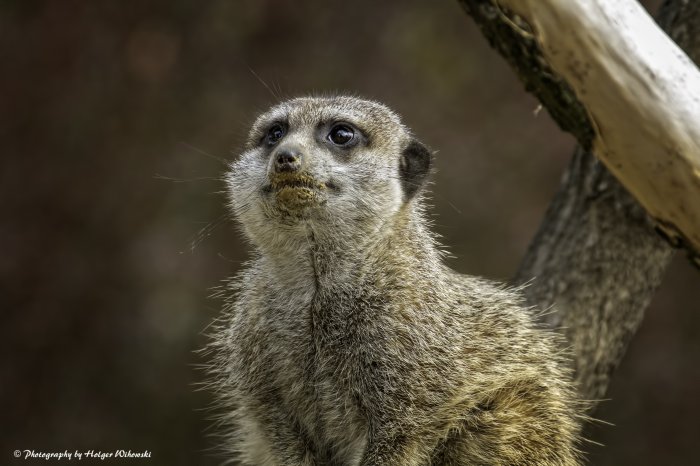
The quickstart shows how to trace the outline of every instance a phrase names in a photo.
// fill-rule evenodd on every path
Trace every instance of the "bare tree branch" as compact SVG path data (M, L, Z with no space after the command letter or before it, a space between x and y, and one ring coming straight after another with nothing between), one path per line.
M544 309L556 304L555 311L544 318L553 326L562 327L573 349L580 392L584 398L599 399L604 395L614 370L622 358L628 343L634 334L673 254L673 249L654 232L654 223L640 205L590 152L596 135L585 110L568 84L550 68L530 27L520 18L502 9L495 0L461 0L460 2L481 28L488 41L511 63L529 91L537 96L564 130L572 132L580 143L562 183L523 261L515 279L519 283L534 281L526 290L528 302ZM661 25L695 61L700 53L700 1L668 0L659 12Z
M634 199L595 157L579 147L575 152L561 187L546 214L540 229L522 262L515 281L523 283L536 278L525 291L528 302L545 309L555 304L556 311L544 317L550 325L563 329L573 350L580 392L586 399L600 399L605 393L611 376L623 356L628 344L640 325L646 308L660 283L674 251L654 230L651 220Z

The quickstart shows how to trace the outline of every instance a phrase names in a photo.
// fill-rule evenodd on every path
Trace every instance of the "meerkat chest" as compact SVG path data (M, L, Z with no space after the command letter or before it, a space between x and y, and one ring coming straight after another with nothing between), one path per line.
M362 389L356 381L362 377L362 362L366 360L366 323L362 317L368 310L357 308L356 303L362 301L347 296L301 293L271 294L265 298L265 309L261 315L251 316L239 335L238 343L248 351L240 360L253 362L243 371L248 374L247 391L267 393L274 388L275 398L262 397L272 410L280 410L298 421L304 435L308 436L318 451L328 455L334 464L353 465L359 463L367 441L367 420L362 411Z
M382 339L378 334L376 315L381 312L384 305L381 299L374 299L370 288L356 288L347 292L319 293L311 304L312 335L314 348L313 368L305 374L314 388L314 417L310 421L324 441L335 453L335 460L345 464L357 464L365 448L368 432L368 416L367 407L374 394L367 390L366 380L376 379L376 367L371 358L382 358L383 349L372 346Z
M283 333L279 327L276 331L277 336L270 336L289 348L280 353L276 381L285 401L319 450L329 454L334 464L354 465L358 463L364 451L367 440L367 421L361 410L361 390L356 381L361 377L358 354L367 349L363 347L361 335L365 332L360 323L353 321L357 316L356 302L335 294L330 298L317 293L309 302L287 302L287 313L292 307L301 306L291 311L297 323L285 325Z

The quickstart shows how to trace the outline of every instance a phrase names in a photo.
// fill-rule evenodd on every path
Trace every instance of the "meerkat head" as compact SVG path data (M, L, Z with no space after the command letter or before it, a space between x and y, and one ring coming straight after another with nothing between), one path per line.
M274 107L259 117L251 129L245 151L231 166L226 178L229 191L231 208L254 243L276 240L288 241L294 236L306 235L310 230L339 234L346 230L376 233L400 211L417 197L429 174L432 154L414 138L395 113L379 103L352 97L306 97L286 101Z

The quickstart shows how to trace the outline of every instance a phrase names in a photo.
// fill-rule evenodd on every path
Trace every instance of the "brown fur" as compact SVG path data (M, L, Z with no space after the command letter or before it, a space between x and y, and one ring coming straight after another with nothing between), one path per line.
M294 99L274 107L255 122L246 149L228 173L231 206L256 254L225 290L228 313L211 346L216 350L215 380L229 434L226 445L235 460L245 465L578 465L579 412L566 362L558 352L554 334L536 327L518 292L479 278L459 274L446 267L423 214L422 186L430 156L390 110L379 103L348 97ZM277 176L271 166L282 147L298 148L304 158L304 168L297 174ZM342 151L324 139L330 127L339 120L359 130L360 144ZM264 142L267 128L275 121L288 126L287 134L273 146Z

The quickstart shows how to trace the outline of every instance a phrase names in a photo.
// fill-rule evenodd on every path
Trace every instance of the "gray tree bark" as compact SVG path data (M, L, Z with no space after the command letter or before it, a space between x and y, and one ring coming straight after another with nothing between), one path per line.
M643 318L644 312L661 281L678 243L662 234L642 207L590 152L594 132L584 109L567 83L548 67L534 39L523 33L532 30L521 18L501 9L496 0L460 0L460 4L475 21L488 41L512 66L529 91L536 95L562 129L572 133L579 142L561 186L523 260L514 280L518 284L530 283L525 292L528 303L542 310L551 310L542 317L547 324L564 332L573 353L577 381L582 398L594 401L603 397L613 374ZM696 64L700 57L700 0L666 0L658 14L658 23Z

